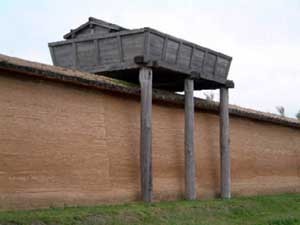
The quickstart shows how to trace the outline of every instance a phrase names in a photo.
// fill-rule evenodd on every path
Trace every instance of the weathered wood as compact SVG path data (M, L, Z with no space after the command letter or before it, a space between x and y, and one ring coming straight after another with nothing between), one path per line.
M145 61L148 61L149 57L150 41L149 42L150 38L150 33L148 30L145 34L144 41L144 53L143 51L144 55Z
M164 60L168 63L174 65L176 65L176 55L178 51L179 46L179 42L178 42L171 40L168 39L166 43L166 52Z
M194 56L195 47L193 45L192 48L190 57L189 66L189 70L192 66L192 64Z
M96 61L96 65L100 65L101 63L100 50L99 45L99 41L95 39L94 41L95 47Z
M89 21L81 25L75 29L73 29L68 33L64 35L64 38L67 39L80 37L86 35L84 34L93 33L98 33L102 34L109 33L112 31L116 32L119 31L123 30L127 30L127 29L114 24L109 23L105 21L101 20L91 17L89 17Z
M52 61L54 65L57 65L56 58L53 48L49 48Z
M72 45L72 51L73 63L72 67L75 68L77 67L77 56L78 58L77 53L77 47L75 42L73 42Z
M205 51L198 49L194 47L194 49L191 61L192 61L191 64L191 69L194 71L200 71L204 60L202 59L204 59Z
M119 54L119 58L120 62L123 62L124 55L123 50L121 37L119 34L117 37L118 48Z
M147 55L152 57L150 58L161 59L164 57L162 56L164 45L164 40L165 38L152 32L148 31L149 33L149 44L150 46L149 51L149 55Z
M141 180L141 188L142 200L146 202L152 202L152 70L148 68L144 67L140 69L139 75L139 79L141 88L141 119L140 142L140 150Z
M196 198L196 186L195 167L194 144L194 99L193 95L194 87L194 81L190 79L185 79L184 92L185 90L185 189L186 199L191 200L197 199Z
M208 52L206 49L201 63L201 67L199 68L201 68L201 72L199 73L203 74L204 72L204 68L206 60L208 53Z
M221 198L231 198L231 166L230 153L230 149L229 142L230 144L229 117L229 103L228 88L221 88L220 91L220 141L221 167L220 165L221 171Z
M192 76L196 80L207 80L213 83L219 84L218 88L222 87L226 81L231 60L231 57L195 44L149 28L131 30L127 30L116 28L115 32L106 32L102 33L95 30L94 34L90 33L91 29L106 29L109 25L100 21L98 25L93 23L86 24L74 33L77 37L61 42L57 42L49 44L53 56L53 62L57 65L67 67L74 67L77 58L76 68L80 70L101 74L121 74L121 70L126 70L127 74L118 78L130 80L137 82L137 71L141 65L136 65L134 59L138 56L143 56L145 61L154 63L146 65L152 68L158 74L155 78L154 82L168 79L171 82L180 79L182 82L180 92L183 88L183 79ZM67 45L72 43L77 46L78 50L76 54L68 53L68 49ZM71 55L71 61L75 63L70 66L68 55ZM136 70L130 76L129 70ZM95 50L99 46L99 51ZM205 87L200 88L205 90Z
M216 56L216 59L214 63L213 70L213 76L215 77L216 76L217 66L218 60L218 56Z
M203 75L204 73L205 77L210 78L214 78L214 73L215 67L213 67L217 64L215 64L217 57L216 55L211 53L207 53L205 60L205 62L203 68Z
M143 34L135 34L128 36L122 36L121 40L122 44L123 58L124 56L123 61L130 62L132 62L135 56L136 57L138 55L146 55L148 54L144 52L146 51L145 41L147 34L147 33Z
M96 33L95 32L95 28L94 24L89 24L90 32L92 34Z
M180 58L180 53L182 46L182 42L180 42L177 50L176 56L175 63L178 64L179 56Z
M52 48L53 52L54 57L55 55L55 60L56 64L55 65L63 67L72 68L73 68L74 63L73 50L72 43L61 46Z
M77 63L76 68L97 66L97 62L96 51L95 45L93 41L88 41L81 43L82 44L76 46L77 52Z
M192 48L192 47L188 45L184 44L182 44L180 51L178 60L177 65L178 66L182 68L190 69L189 68L191 59L192 55L191 56Z
M203 74L203 67L205 67L205 76L210 77L210 79L214 80L214 75L211 71L218 71L217 75L222 76L223 84L226 79L231 58L220 53L217 53L213 51L194 44L148 28L140 29L127 31L123 31L104 34L96 34L79 37L61 42L50 43L49 46L54 53L55 58L54 60L55 64L68 67L68 65L59 61L65 62L65 55L57 55L55 51L70 43L76 43L77 46L83 50L89 47L84 47L88 41L97 41L103 50L103 56L101 56L101 64L115 64L115 68L121 62L129 63L133 61L134 57L142 55L148 60L161 61L169 65L167 69L176 72L184 71L184 74L190 74L189 66L193 70ZM213 64L206 62L206 58L209 60L212 57L205 57L200 56L206 51L208 56L216 55L223 60L220 65L217 61ZM85 71L91 72L89 65L80 64L75 67ZM95 58L93 61L97 62L97 54L93 54ZM92 51L88 49L87 54L92 55L88 51ZM99 73L108 71L96 71ZM137 64L135 68L139 68ZM219 79L215 82L220 82Z
M168 41L168 37L164 37L164 39L162 51L161 56L163 57L160 59L165 60L166 59L167 45Z
M101 66L104 65L112 65L112 64L116 65L120 65L120 58L121 60L119 45L119 39L117 38L109 38L105 39L100 39L99 41L99 45L101 61Z

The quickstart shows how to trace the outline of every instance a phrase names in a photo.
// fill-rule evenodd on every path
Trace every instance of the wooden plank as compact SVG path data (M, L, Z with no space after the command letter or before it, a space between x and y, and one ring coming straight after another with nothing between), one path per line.
M163 44L162 55L161 59L164 61L166 58L167 47L168 41L168 37L165 37L164 40Z
M179 42L179 44L176 55L175 64L178 64L178 62L180 55L180 51L182 47L182 42L183 41Z
M63 45L74 42L78 42L91 40L98 39L98 40L101 39L114 38L118 35L122 35L120 36L126 35L130 35L140 33L144 33L145 31L145 29L143 27L142 29L126 30L127 31L114 32L106 34L98 34L90 35L85 37L77 38L73 40L68 40L53 42L47 44L50 46L54 46Z
M148 61L149 60L150 50L150 31L146 31L144 35L144 57L145 61Z
M230 66L231 66L232 58L230 59L225 72L226 77L226 79L229 72Z
M137 56L144 56L144 61L152 60L147 66L156 67L159 65L160 69L170 70L176 76L186 75L187 78L193 73L199 75L194 77L196 79L205 79L223 84L225 83L227 77L229 66L226 62L229 62L230 57L217 53L209 49L204 48L183 40L175 38L169 35L157 32L151 29L146 28L144 29L118 32L100 36L95 34L85 38L78 38L71 40L77 44L77 55L70 59L70 63L65 63L65 57L58 57L57 51L62 45L70 42L68 41L61 43L50 43L49 46L55 46L55 64L70 67L76 63L76 68L87 71L95 71L99 73L104 72L113 72L118 68L130 69L124 66L131 61ZM100 51L95 55L95 50L88 47L83 43L89 43L89 39L93 44L93 41L98 40ZM96 71L96 68L92 68L92 62L95 67L105 65L109 65L101 68L108 68L109 70ZM221 63L219 65L215 55L219 58ZM100 53L101 64L98 62ZM91 60L87 57L94 58ZM178 72L183 74L175 74ZM72 53L69 54L73 57Z
M77 67L77 47L75 42L72 42L72 49L73 63L72 67L75 68Z
M140 69L139 76L139 80L141 88L141 119L140 142L140 150L141 180L141 188L142 200L146 202L152 202L152 70L148 68L144 67Z
M100 39L99 41L99 45L101 57L101 65L112 65L112 64L116 65L116 66L120 64L120 52L118 40L117 38L109 38L105 39Z
M123 62L130 61L132 62L135 57L138 56L144 55L145 51L145 34L133 34L135 35L125 36L121 36L122 45L123 55Z
M96 59L95 45L93 41L88 41L84 42L76 43L77 59L77 64L76 68L80 68L80 69L97 65Z
M189 66L190 70L192 66L192 63L194 56L195 47L193 46L192 45L191 55L190 56Z
M196 48L194 48L193 56L192 57L191 68L190 68L191 70L196 72L196 70L199 74L201 72L201 68L203 61L205 53L205 52L200 50Z
M94 24L89 24L90 32L92 34L94 34L95 30L94 28ZM109 32L109 31L108 30L108 32Z
M217 76L216 75L217 67L218 58L218 55L216 55L216 59L214 63L213 70L213 77Z
M96 35L96 34L88 36L81 38L77 38L74 40L57 41L57 42L48 43L49 46L56 46L65 44L70 43L74 41L77 42L90 40L99 39L105 39L110 37L114 37L117 35L133 35L131 34L139 33L150 32L150 33L163 38L166 38L179 43L182 40L183 44L188 45L193 48L193 45L196 49L200 49L202 51L207 51L227 60L231 60L232 58L231 57L216 51L209 49L188 41L180 39L175 37L158 31L150 28L140 28L142 29L125 30L123 31Z
M193 95L194 87L194 81L190 79L185 79L184 89L185 93L185 187L185 191L186 199L191 200L197 199L196 198L196 188L195 167L194 144L194 99Z
M230 151L229 144L230 140L229 133L229 111L228 107L229 101L228 92L228 88L221 88L220 91L220 143L221 165L221 198L231 198L231 168Z
M181 39L165 33L159 31L151 28L143 28L149 30L150 30L150 32L160 36L166 38L175 42L179 42L182 41L184 45L189 45L190 47L195 46L195 48L201 49L203 51L208 51L210 53L219 55L219 56L228 60L232 59L231 58L231 57L220 52L218 52L214 50L204 47L194 43ZM132 29L131 31L133 31Z
M74 61L73 56L73 49L72 44L68 44L66 45L62 45L58 47L52 47L54 52L55 58L55 64L53 65L59 66L71 68L73 68Z
M101 63L100 53L99 42L96 38L94 41L96 54L95 53L96 57L96 65L100 65Z
M56 57L54 51L54 47L49 46L50 53L53 64L53 65L57 65Z
M168 63L172 64L176 64L176 60L178 49L180 44L179 42L175 42L172 40L168 39L167 45L166 48L166 53L165 58L164 60Z
M100 66L87 67L83 70L92 73L99 73L107 71L116 71L128 69L138 69L141 67L134 62L135 61L131 62L126 62L115 64L113 64L103 63L103 57Z
M150 46L149 53L149 58L154 59L160 59L161 61L162 55L164 42L164 38L155 34L154 34L150 32L149 43L150 41L149 48Z
M208 53L207 49L204 54L204 55L203 59L201 63L201 67L199 68L201 68L201 72L199 73L203 74L204 70L205 63Z
M179 57L177 62L177 66L182 67L180 68L185 68L187 70L189 69L190 61L191 57L192 47L184 44L183 43L180 49Z
M118 45L119 53L120 62L123 62L124 58L123 48L122 45L121 37L119 34L117 37L117 41Z

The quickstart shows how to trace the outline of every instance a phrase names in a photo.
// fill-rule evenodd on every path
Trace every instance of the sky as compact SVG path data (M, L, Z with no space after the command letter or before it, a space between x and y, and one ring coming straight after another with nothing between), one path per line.
M236 87L230 90L230 103L262 111L276 113L276 106L285 106L286 116L293 117L300 109L300 0L253 0L249 1L237 0L150 0L133 0L129 1L113 0L28 0L0 0L0 23L1 27L0 44L0 53L43 63L52 64L48 47L48 42L63 40L63 35L73 29L87 21L91 16L129 28L151 27L172 35L224 53L233 57L228 79L234 80ZM203 97L203 91L195 94L196 96ZM215 98L218 99L218 91L214 91Z

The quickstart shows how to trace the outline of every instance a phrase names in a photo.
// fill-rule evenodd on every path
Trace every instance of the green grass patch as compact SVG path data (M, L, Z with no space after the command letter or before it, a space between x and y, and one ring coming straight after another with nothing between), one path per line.
M236 224L247 225L300 225L300 194L286 194L284 195L270 196L248 197L234 198L229 200L180 201L155 203L149 204L137 203L117 205L107 205L88 207L76 207L54 208L40 210L0 212L0 225L99 225L103 224L112 225L117 225L121 224L130 225L150 224L177 225L199 225L203 224L212 225L232 225Z

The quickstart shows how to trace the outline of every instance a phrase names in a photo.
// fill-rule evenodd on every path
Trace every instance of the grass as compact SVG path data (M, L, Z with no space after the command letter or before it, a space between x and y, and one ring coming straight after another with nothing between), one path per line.
M98 225L105 224L112 225L123 224L128 225L141 224L186 225L200 224L215 225L232 225L237 224L250 225L293 225L300 224L300 194L286 194L284 195L236 198L229 200L182 201L166 202L155 203L149 204L137 203L117 205L108 205L88 207L76 207L54 208L40 210L0 212L0 224L3 225L64 225Z

